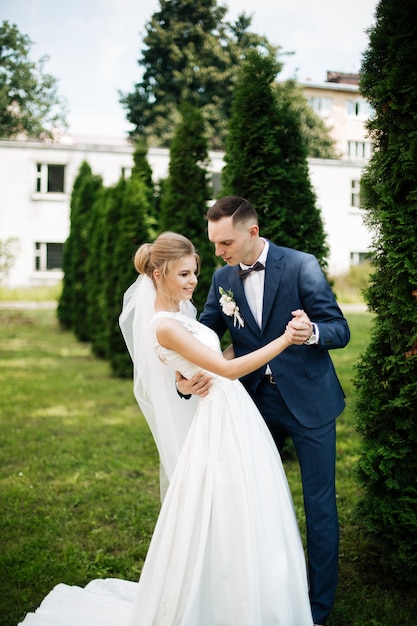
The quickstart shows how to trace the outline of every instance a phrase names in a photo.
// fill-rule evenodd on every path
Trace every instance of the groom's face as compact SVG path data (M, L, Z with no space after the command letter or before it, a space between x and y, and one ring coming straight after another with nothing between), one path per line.
M216 256L221 257L225 263L231 266L235 266L241 262L248 265L252 265L259 256L259 231L258 226L247 223L243 224L234 225L232 221L232 217L224 217L217 221L208 221L208 238L214 244Z

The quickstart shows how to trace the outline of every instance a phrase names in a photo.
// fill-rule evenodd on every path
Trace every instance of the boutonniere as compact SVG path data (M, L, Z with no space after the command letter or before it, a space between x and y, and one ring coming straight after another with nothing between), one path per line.
M223 313L228 316L233 316L233 320L234 326L238 325L238 329L239 328L244 326L244 320L239 311L239 308L234 298L234 295L231 289L225 290L221 287L219 287L219 292L221 296L219 300Z

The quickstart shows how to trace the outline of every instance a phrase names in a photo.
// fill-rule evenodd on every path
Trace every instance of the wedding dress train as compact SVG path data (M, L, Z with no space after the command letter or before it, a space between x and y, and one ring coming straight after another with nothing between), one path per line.
M41 616L42 606L21 623L25 626L162 626L312 626L304 553L290 493L280 457L272 438L258 410L241 383L214 375L209 395L201 399L185 440L164 499L139 582L117 581L95 581L91 589L68 588L50 592L49 611L56 611L55 622ZM207 346L220 352L218 337L213 331L182 313L157 313L153 320L153 330L162 316L173 316ZM189 378L199 370L179 355L158 345L155 338L156 350L162 362ZM78 611L72 622L62 617L71 610Z

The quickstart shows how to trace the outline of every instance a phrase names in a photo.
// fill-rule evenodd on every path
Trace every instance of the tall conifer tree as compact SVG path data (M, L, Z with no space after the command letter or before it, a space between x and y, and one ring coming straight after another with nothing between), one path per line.
M374 243L374 271L366 297L370 309L376 316L370 344L358 364L356 373L358 425L363 440L358 472L363 491L359 516L370 537L371 551L376 550L382 565L394 575L392 579L403 585L417 581L417 354L417 103L417 31L416 6L414 0L404 0L400 5L394 0L381 0L377 6L375 25L369 30L369 46L363 55L360 89L375 111L368 125L374 152L362 178L362 202L368 223L376 233Z
M109 360L113 373L121 377L132 376L132 364L120 331L118 320L121 310L124 291L138 278L133 263L134 254L141 244L153 238L155 222L153 206L153 186L150 166L147 160L143 143L136 145L133 155L134 166L130 177L123 175L116 184L101 191L93 208L93 221L91 240L91 252L88 265L88 317L93 351L98 355Z
M143 168L138 165L138 160L139 153L135 153L134 157L136 164L131 176L125 186L116 230L118 234L111 259L111 273L112 279L108 282L106 315L106 326L108 330L108 339L107 343L108 357L113 373L121 377L130 377L132 373L132 363L119 327L119 316L121 311L123 296L128 287L135 281L138 276L133 264L134 255L139 246L143 243L152 240L153 224L150 188L146 183L143 174Z
M112 201L115 191L115 187L102 187L99 192L92 208L92 215L90 245L90 253L87 260L87 321L92 350L95 355L101 358L108 358L108 347L106 321L107 317L106 310L105 287L109 260L106 256L107 247L106 243L108 238L107 231L111 214ZM110 245L108 248L110 254Z
M64 247L63 272L64 272L63 289L58 305L57 315L60 322L63 326L74 331L78 339L82 341L89 340L88 324L86 323L87 315L87 262L90 250L91 227L93 214L92 207L102 186L102 181L101 177L94 175L89 164L85 160L81 165L73 187L71 198L70 227L70 233Z
M240 70L233 96L229 133L226 141L225 166L222 179L224 195L241 195L253 203L259 214L262 234L278 244L313 253L325 268L328 250L325 244L325 235L320 213L315 204L316 199L309 177L307 154L307 143L302 134L302 121L299 108L294 107L290 90L275 84L275 77L282 67L273 56L264 56L256 52L251 52Z
M207 237L207 225L205 219L208 201L211 197L207 171L208 161L208 151L204 120L200 111L191 105L186 104L181 108L181 123L177 126L170 148L169 175L163 186L160 217L160 227L161 231L170 230L183 234L191 240L198 250L202 258L202 265L199 283L194 299L200 313L206 299L215 265L213 248Z

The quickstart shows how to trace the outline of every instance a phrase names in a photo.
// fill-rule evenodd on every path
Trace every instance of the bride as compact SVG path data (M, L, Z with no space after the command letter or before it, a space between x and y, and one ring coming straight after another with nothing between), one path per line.
M84 589L59 585L45 599L35 614L28 614L22 624L26 626L61 624L73 626L312 626L304 554L287 481L276 446L256 406L238 379L265 364L296 341L293 331L287 331L269 344L247 355L229 360L223 357L217 334L195 320L195 311L191 301L197 282L199 258L192 243L181 235L166 232L159 236L154 243L141 246L135 255L135 266L140 275L125 295L120 325L134 364L134 393L151 429L160 456L162 506L139 582L114 580L94 581ZM188 379L201 371L212 372L210 388L198 398L182 401L175 389L175 370ZM298 310L295 314L302 326L304 313Z

